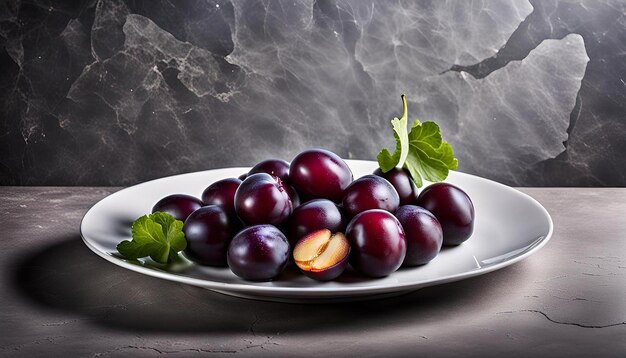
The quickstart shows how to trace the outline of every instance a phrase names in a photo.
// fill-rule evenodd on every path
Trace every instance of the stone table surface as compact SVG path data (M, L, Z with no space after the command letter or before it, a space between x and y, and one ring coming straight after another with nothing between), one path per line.
M554 219L555 229L553 239L540 251L523 261L492 273L454 283L424 289L399 297L369 302L317 305L284 304L238 299L198 288L145 276L112 265L92 253L82 242L78 231L80 219L90 206L119 188L105 187L0 187L0 194L0 286L0 356L51 357L104 357L172 355L179 356L359 356L562 356L575 357L606 356L625 357L626 350L626 188L521 188L546 207Z

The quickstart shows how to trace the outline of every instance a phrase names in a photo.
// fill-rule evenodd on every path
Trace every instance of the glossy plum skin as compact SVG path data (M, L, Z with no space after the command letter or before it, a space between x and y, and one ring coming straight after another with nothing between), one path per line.
M302 152L295 157L291 163L289 177L291 183L305 200L320 198L328 199L339 204L343 197L343 192L353 179L353 175L347 164L337 155L329 151L321 149L311 149Z
M283 183L289 183L289 171L290 167L289 163L283 160L277 159L269 159L258 163L248 172L248 175L259 173L266 173L276 177L280 178Z
M330 267L323 270L315 271L310 271L300 270L304 275L312 279L319 281L330 281L335 279L341 275L345 270L348 264L349 260L349 252L348 255L342 260L336 264Z
M278 225L284 221L291 215L293 208L291 198L281 182L268 174L264 173L259 173L250 175L241 183L235 194L234 203L236 212L239 218L245 223L249 225L266 224Z
M289 185L289 163L283 160L277 159L270 159L261 162L254 166L246 175L246 176L259 173L265 173L270 175L273 177L278 178L290 197L292 202L292 207L295 208L300 205L300 198L295 188Z
M236 275L244 279L254 281L266 281L271 280L278 276L283 270L287 264L290 253L290 246L286 238L281 231L271 225L255 225L247 228L238 233L232 240L229 246L227 254L227 261L230 268Z
M283 187L287 193L292 203L292 209L295 210L301 204L300 197L295 188L289 185L284 185L284 181L283 183Z
M236 215L234 205L234 199L235 193L242 181L236 178L226 178L218 181L208 186L203 192L201 198L204 205L219 205L230 215L234 217Z
M371 209L363 212L354 217L347 227L346 234L351 246L351 257L350 262L355 269L371 277L384 277L396 271L402 264L406 254L406 244L405 233L399 221L389 212L378 209Z
M443 232L443 245L458 245L469 239L473 232L475 215L473 203L467 194L459 188L449 183L435 183L423 189L418 198L417 204L429 211L437 218L441 225Z
M346 224L340 209L332 201L325 199L315 199L303 204L294 210L288 222L287 229L289 242L293 245L300 239L311 232L322 229L328 229L332 232L344 232Z
M443 232L440 224L434 215L425 209L414 205L406 205L400 207L394 214L404 229L406 237L407 252L402 266L416 266L426 264L437 256L442 246L443 240Z
M345 190L342 205L344 211L348 217L352 217L364 211L372 209L382 209L393 213L398 209L400 201L398 194L393 186L384 178L374 175L366 175L352 182Z
M174 194L165 197L158 201L152 208L152 213L159 211L168 213L177 220L183 221L184 222L191 213L203 206L203 202L199 199L193 196L184 194Z
M245 173L241 174L239 177L238 175L238 179L242 181L246 179L248 175L248 173Z
M238 226L222 207L217 205L210 205L201 208L193 212L184 222L183 229L187 242L187 246L184 251L186 256L193 261L203 265L216 266L227 266L227 261L226 256L228 247L231 240L235 234Z
M400 199L400 205L415 205L417 197L418 190L411 178L410 174L406 168L395 168L385 173L379 168L372 173L389 181L396 190Z

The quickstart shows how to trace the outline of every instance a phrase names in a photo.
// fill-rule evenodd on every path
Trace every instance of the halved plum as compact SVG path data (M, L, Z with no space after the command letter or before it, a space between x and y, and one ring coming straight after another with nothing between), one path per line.
M304 237L297 243L293 251L293 257L296 264L305 275L316 280L325 281L333 280L343 273L347 265L350 252L350 244L346 237L340 232L333 234L329 229L324 229L315 231Z

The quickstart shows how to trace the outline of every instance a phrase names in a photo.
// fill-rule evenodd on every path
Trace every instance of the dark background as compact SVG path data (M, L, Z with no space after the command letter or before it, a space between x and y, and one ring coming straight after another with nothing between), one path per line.
M307 147L324 147L346 158L374 159L381 147L392 145L389 119L401 113L400 93L408 94L410 119L437 120L460 160L459 169L513 185L566 186L622 186L626 184L626 7L624 1L386 1L376 2L354 1L105 1L0 1L0 185L127 185L171 174L229 166L247 166L271 156L288 160Z

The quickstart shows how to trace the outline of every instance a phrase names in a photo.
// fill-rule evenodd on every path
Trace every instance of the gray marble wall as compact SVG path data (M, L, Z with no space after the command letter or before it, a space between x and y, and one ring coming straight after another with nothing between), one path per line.
M626 3L622 1L308 1L33 1L0 1L0 185L128 185L160 176L227 166L244 166L272 156L289 160L305 147L325 147L346 158L374 159L381 147L393 144L389 120L401 110L400 93L408 94L410 117L438 121L460 160L460 170L514 185L626 185Z

